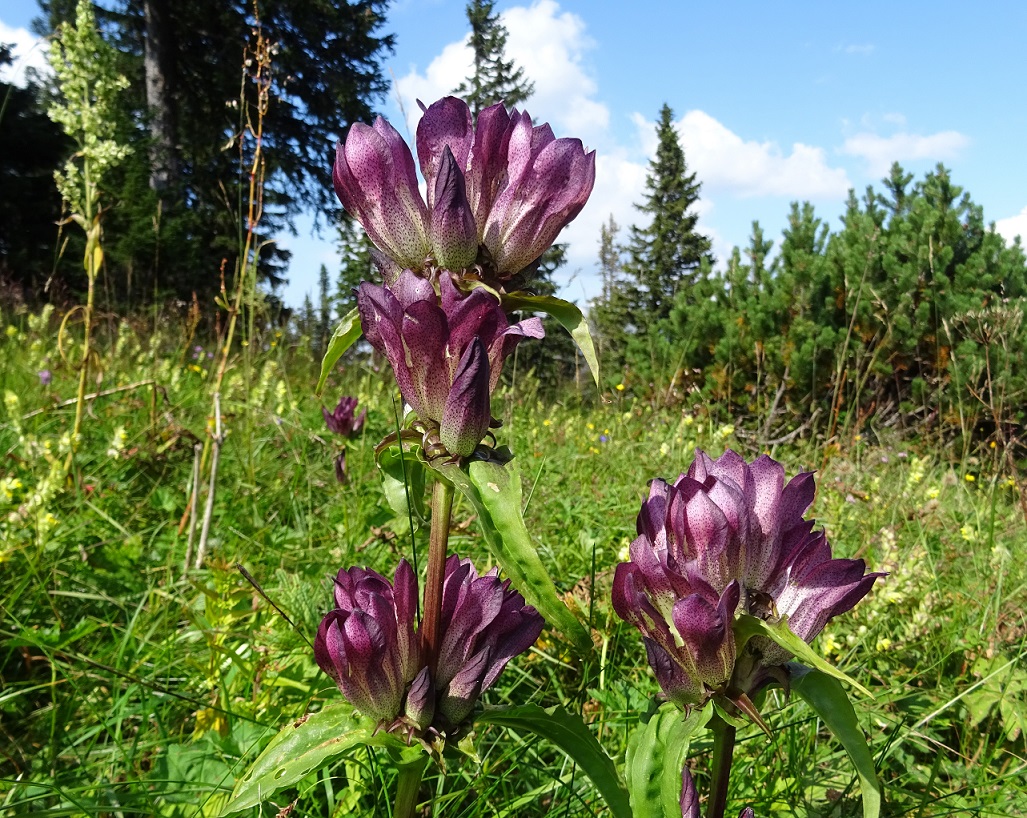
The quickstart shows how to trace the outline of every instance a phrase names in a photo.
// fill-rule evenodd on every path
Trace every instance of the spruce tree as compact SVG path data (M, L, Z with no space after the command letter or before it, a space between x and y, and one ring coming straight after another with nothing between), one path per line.
M325 264L321 264L319 274L319 289L318 322L314 346L315 354L318 358L324 354L332 329L331 323L332 315L332 303L330 295L328 270Z
M626 297L626 284L624 280L623 249L617 240L620 228L611 213L607 222L601 226L599 245L599 270L602 283L602 292L590 305L590 318L605 366L619 369L623 362L626 318L629 306Z
M630 320L636 330L652 326L668 317L674 304L677 291L696 284L701 263L710 257L711 241L696 229L698 216L695 210L701 187L694 173L689 173L684 153L673 124L673 113L669 106L664 103L657 128L658 145L655 158L650 162L644 202L636 207L652 219L646 227L632 227L630 233L628 272L632 280L630 298L632 313Z
M494 9L495 3L490 0L471 0L465 9L471 28L470 44L473 54L473 73L453 92L465 99L475 116L483 109L502 101L509 107L519 105L530 97L534 90L533 82L526 80L523 69L506 58L505 49L508 33Z

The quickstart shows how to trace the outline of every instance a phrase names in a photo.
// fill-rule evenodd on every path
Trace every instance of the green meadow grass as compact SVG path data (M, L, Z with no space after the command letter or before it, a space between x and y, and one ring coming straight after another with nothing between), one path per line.
M331 599L330 575L356 563L391 574L400 555L424 560L428 536L392 518L379 487L372 449L397 423L392 376L352 362L329 380L325 400L356 394L369 411L364 432L347 444L350 481L337 484L332 462L343 443L324 428L309 349L274 334L234 363L221 394L226 439L222 450L206 566L186 573L187 510L194 446L209 440L211 360L171 322L148 329L109 323L93 392L129 387L91 400L71 481L60 480L74 407L59 405L74 394L77 375L58 355L56 325L39 317L7 315L0 328L0 394L0 735L0 814L216 816L241 772L279 728L341 695L315 665L308 643ZM1025 575L1027 532L1009 476L993 469L994 452L954 462L932 442L867 433L864 439L774 449L788 471L818 470L818 493L813 511L839 556L858 556L889 575L855 611L832 622L814 646L875 693L873 699L852 695L885 785L885 815L1027 815L1027 633ZM625 390L541 399L529 376L504 389L494 406L524 482L528 525L559 589L594 628L596 657L583 663L557 635L545 631L536 648L513 662L486 701L558 704L585 715L608 752L621 762L629 733L657 691L637 632L617 620L608 601L613 569L626 550L649 478L677 476L699 446L714 455L733 447L750 459L760 453L749 429L711 423L702 407L655 410ZM764 704L774 737L749 728L739 735L729 813L751 803L758 816L859 816L859 786L842 750L807 708L777 691ZM546 743L491 727L476 735L476 759L452 759L424 784L437 816L587 816L608 814L589 781ZM390 815L393 772L369 749L311 777L276 801L297 815ZM457 504L451 549L483 566L490 560L469 506ZM693 743L693 772L703 793L709 740ZM248 583L235 564L241 564L297 626L294 630ZM54 373L46 387L36 373Z

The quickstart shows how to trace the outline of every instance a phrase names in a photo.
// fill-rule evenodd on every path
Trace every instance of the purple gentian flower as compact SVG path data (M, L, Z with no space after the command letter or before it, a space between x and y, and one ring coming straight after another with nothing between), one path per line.
M323 417L330 431L336 434L350 438L360 433L366 418L366 407L359 415L355 414L359 399L354 397L342 396L333 412L329 412L326 408L322 408Z
M336 192L345 209L359 221L372 241L397 270L406 267L420 269L429 253L428 228L428 212L418 189L415 165L409 148L392 125L379 116L371 127L357 122L351 126L347 139L337 147L333 176Z
M380 117L371 127L354 123L344 144L338 146L333 176L337 195L347 211L357 218L378 249L375 259L388 285L406 268L430 278L438 267L456 272L475 267L475 275L498 287L534 263L583 207L594 185L595 157L576 139L556 139L549 125L533 126L530 115L497 104L479 113L476 126L466 102L448 96L427 108L417 128L417 156L426 183L427 205L419 193L412 154L395 129Z
M699 450L694 463L674 484L655 479L638 518L638 536L630 547L631 561L617 566L612 599L618 615L641 630L650 662L666 697L683 707L700 705L727 688L747 693L763 676L763 669L784 663L791 654L765 638L752 639L738 657L731 625L736 611L768 620L786 616L791 631L809 643L832 617L848 611L867 594L880 573L867 573L864 560L833 559L823 531L813 532L814 522L803 517L812 502L815 488L812 473L799 474L785 485L783 465L764 455L751 464L731 450L715 461Z
M417 130L417 150L420 167L431 191L436 175L446 172L443 158L448 148L466 179L466 196L477 230L477 239L486 251L482 256L488 277L505 282L532 264L552 245L560 231L579 214L590 194L595 180L595 153L585 151L580 140L569 138L556 139L548 123L535 127L528 112L507 111L501 103L480 111L475 128L468 104L454 97L447 97L426 108Z
M49 370L45 369L38 372L38 376L40 384L45 387L51 384L52 378L52 374Z
M468 294L461 293L447 274L440 275L441 299L429 281L406 269L389 288L363 282L357 290L357 302L364 334L369 343L391 363L404 400L416 411L422 422L438 430L441 443L449 454L462 457L472 454L493 422L489 399L499 380L503 362L523 338L543 338L541 320L533 317L510 326L497 298L484 288L475 288Z
M493 570L479 576L470 562L451 554L446 563L441 616L441 642L434 676L423 662L415 626L417 580L407 560L401 560L392 584L372 570L356 568L339 571L335 586L336 607L324 617L313 644L317 664L334 679L347 699L360 711L388 729L406 729L421 734L430 727L439 732L452 732L468 719L480 694L492 686L511 658L527 650L536 641L544 624L541 616Z

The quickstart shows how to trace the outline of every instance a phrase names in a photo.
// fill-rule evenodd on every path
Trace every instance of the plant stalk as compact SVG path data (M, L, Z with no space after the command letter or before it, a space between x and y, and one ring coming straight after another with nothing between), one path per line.
M714 713L709 725L714 733L714 739L710 793L706 813L707 818L723 818L726 807L729 781L736 735L736 728Z
M97 262L102 255L100 248L100 224L97 216L87 231L87 239L84 260L84 265L87 275L87 301L84 311L83 350L80 367L78 388L75 403L76 408L69 450L65 466L65 472L70 473L79 442L86 398L86 386L88 378L91 352L92 326L95 297L95 284L98 273ZM87 163L85 177L88 183L89 177Z
M442 479L436 479L433 488L429 551L423 613L420 626L422 656L433 678L435 677L439 643L441 638L440 629L442 596L454 491L453 485Z
M428 761L427 754L421 754L416 761L398 766L397 788L395 806L393 814L394 818L414 818L418 802L418 794L424 770Z

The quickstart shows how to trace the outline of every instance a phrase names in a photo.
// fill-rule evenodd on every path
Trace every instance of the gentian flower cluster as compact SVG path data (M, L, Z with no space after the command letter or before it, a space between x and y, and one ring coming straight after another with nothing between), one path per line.
M469 718L480 694L491 687L511 659L533 646L544 624L542 617L493 570L479 576L470 561L451 555L446 561L442 600L442 641L434 670L425 665L415 627L418 583L410 564L401 559L392 583L372 570L357 568L339 571L335 584L335 608L324 617L313 644L318 665L335 680L342 692L357 710L377 721L384 728L423 737L430 732L451 734Z
M739 656L732 625L736 613L747 613L767 621L786 617L791 631L808 643L821 631L829 619L849 610L868 593L880 573L867 573L863 560L834 559L823 531L813 532L814 521L803 517L814 499L813 473L800 474L785 484L783 465L764 455L748 465L741 456L730 450L715 461L699 450L693 464L672 484L655 479L638 517L638 536L630 546L631 561L617 566L612 599L618 615L641 630L651 666L666 697L683 708L702 705L719 692L750 693L791 656L787 651L762 636L749 640Z
M358 287L358 308L367 341L390 361L404 398L432 431L437 430L442 449L455 457L471 455L493 424L490 400L498 382L504 360L522 339L544 337L541 321L535 317L510 325L496 297L480 287L465 295L459 291L448 274L440 275L441 300L430 283L406 269L389 288L365 282Z
M387 121L379 117L372 126L354 123L344 144L338 146L333 176L336 192L345 209L359 221L378 250L374 258L388 286L406 269L431 279L439 268L481 279L498 290L540 258L566 224L577 216L591 193L595 176L595 154L584 150L580 139L556 138L548 125L534 126L528 112L508 111L501 103L482 110L475 122L465 101L448 96L425 109L417 129L416 146L420 168L426 182L427 204L419 192L413 155L401 136Z

